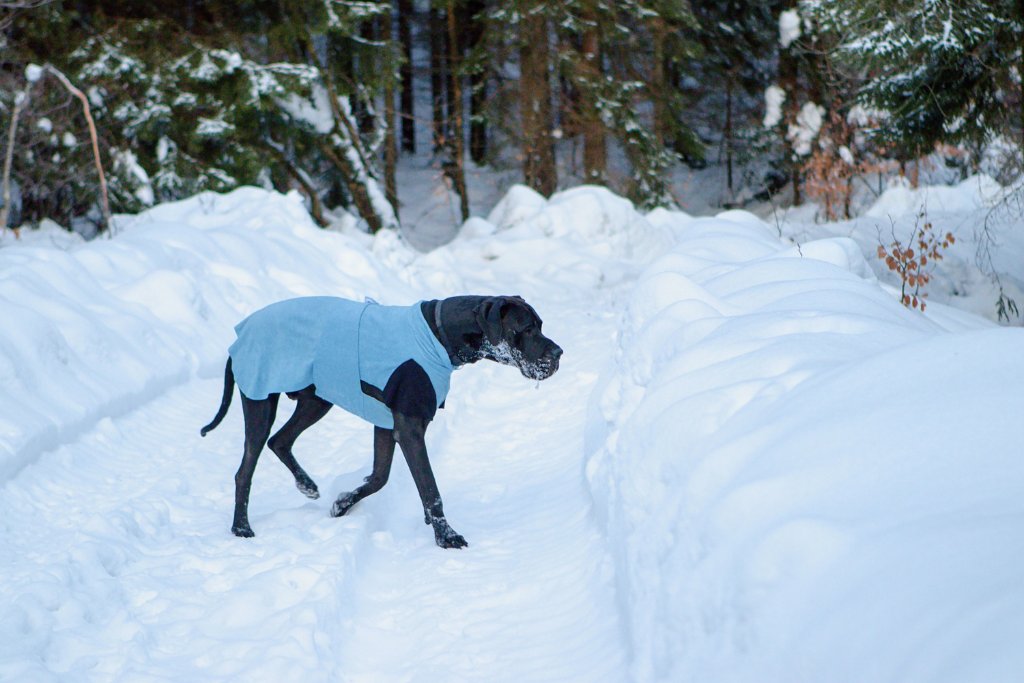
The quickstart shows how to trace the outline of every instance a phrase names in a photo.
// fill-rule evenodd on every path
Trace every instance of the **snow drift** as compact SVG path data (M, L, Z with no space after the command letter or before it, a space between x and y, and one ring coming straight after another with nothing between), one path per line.
M837 237L787 247L766 224L739 211L688 223L675 248L644 271L626 309L615 362L592 397L586 472L617 563L619 592L632 649L632 681L804 681L1012 681L1024 670L1024 653L1013 644L1024 638L1024 592L1016 575L1023 553L1024 481L1015 416L1024 411L1022 334L934 305L925 316L905 309L876 280L853 240Z
M454 243L417 255L391 230L371 236L315 228L296 195L280 196L251 188L164 205L122 221L117 238L83 243L53 231L32 232L0 253L0 543L0 680L112 680L577 681L1004 681L1024 670L1024 595L1017 576L1024 549L1023 473L1013 418L1023 412L1021 333L932 302L925 315L903 308L873 261L875 229L866 223L771 227L741 210L701 219L661 209L644 215L603 188L580 187L548 199L516 186L486 218L474 217ZM225 353L236 321L274 300L318 293L401 303L462 293L522 294L542 313L546 332L566 350L560 372L536 388L511 369L486 364L454 375L450 400L427 437L450 519L472 544L463 554L443 553L424 529L413 483L398 464L387 488L341 521L327 517L332 496L357 484L370 465L366 425L335 410L302 441L299 457L326 495L314 503L297 494L284 467L260 463L252 496L261 536L246 544L230 536L231 483L242 435L237 408L214 435L200 442L196 432L216 408ZM960 190L931 205L940 231L981 211ZM919 196L893 193L882 213L905 209Z
M628 202L596 187L567 192L532 208L533 218L519 226L476 219L482 233L423 256L410 251L394 232L340 234L315 228L298 199L248 188L224 196L207 194L122 219L117 238L83 243L55 230L31 232L0 250L0 317L8 323L0 350L4 380L0 389L0 681L252 680L369 681L463 680L579 682L624 678L624 660L605 545L591 516L580 470L585 399L607 354L615 303L652 253L672 242L670 232L635 213ZM485 362L452 376L452 393L426 438L449 518L472 545L465 553L441 553L425 526L414 484L399 456L387 487L341 520L328 516L333 497L356 486L370 470L371 429L362 421L337 409L302 436L295 453L324 493L314 502L298 494L286 470L266 454L257 469L250 508L259 536L245 543L229 534L233 484L243 436L238 405L206 440L197 435L219 403L223 363L237 321L273 300L309 294L331 294L398 304L462 293L522 294L542 313L546 331L572 358L539 387L513 369ZM625 237L613 228L618 216L629 217L632 257L616 254Z
M993 320L1000 317L996 303L1001 294L1019 305L1024 304L1024 279L1020 267L1024 260L1024 241L1019 237L1024 231L1024 184L1004 187L987 175L977 175L952 185L924 185L912 190L904 179L898 178L853 220L830 223L814 222L815 207L811 204L788 210L780 218L778 229L787 239L800 243L828 237L848 237L856 241L882 283L899 288L900 280L875 254L879 245L890 246L895 239L905 246L916 247L916 240L910 238L929 224L932 236L954 235L957 243L943 253L943 263L931 263L925 270L931 272L932 281L924 290L931 301L945 303ZM1011 314L1009 322L1019 325L1021 317Z
M214 375L233 336L230 326L248 312L282 298L325 291L351 297L380 296L387 270L354 240L326 233L313 226L297 195L283 196L245 187L228 195L204 194L186 201L159 206L136 217L120 217L121 233L116 239L77 243L60 234L60 249L35 236L29 244L0 250L0 304L6 331L0 341L0 455L0 482L33 458L106 415L122 413L185 380L197 370Z

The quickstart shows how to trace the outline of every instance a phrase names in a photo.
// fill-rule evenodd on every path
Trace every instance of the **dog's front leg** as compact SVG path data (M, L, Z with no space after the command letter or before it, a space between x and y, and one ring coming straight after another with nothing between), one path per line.
M364 480L364 484L352 491L339 495L332 507L331 516L338 517L345 515L355 504L367 496L378 491L387 483L395 449L395 438L392 430L374 426L374 461L371 475Z
M426 420L409 417L399 413L394 413L395 437L408 464L423 505L426 523L430 524L433 528L437 545L443 548L462 548L468 545L465 539L451 528L444 516L442 501L428 459L425 441Z

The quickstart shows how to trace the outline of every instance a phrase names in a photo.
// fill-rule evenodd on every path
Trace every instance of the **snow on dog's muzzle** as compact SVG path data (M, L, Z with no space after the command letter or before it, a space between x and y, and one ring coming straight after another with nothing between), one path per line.
M490 358L502 364L519 368L522 374L529 379L540 380L546 379L557 371L559 364L559 358L562 354L562 349L555 344L537 359L528 359L521 349L514 347L504 340L496 345L485 342L480 349Z
M561 348L553 344L553 348L543 355L539 360L532 362L527 362L520 366L523 374L530 379L543 380L552 376L559 369L559 360L563 352Z

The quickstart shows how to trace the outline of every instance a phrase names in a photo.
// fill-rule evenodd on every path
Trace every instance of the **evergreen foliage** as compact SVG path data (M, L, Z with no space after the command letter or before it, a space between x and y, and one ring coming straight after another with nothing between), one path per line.
M678 72L680 92L684 94L689 109L704 114L699 124L707 137L720 139L720 157L724 157L727 167L728 190L734 191L733 164L750 162L758 155L765 155L769 143L761 132L764 113L763 92L775 81L777 48L779 42L777 17L784 4L780 2L754 2L750 0L720 0L698 3L693 7L700 26L697 35L701 50L697 55L685 61ZM702 158L695 158L690 151L677 145L677 151L690 163L702 163ZM707 83L718 83L723 87L709 88Z
M930 153L940 141L977 151L998 137L1024 147L1024 3L1020 0L771 0L717 0L692 4L687 0L387 0L191 0L185 3L154 3L141 0L19 0L16 11L0 1L0 133L15 132L13 172L25 221L52 217L65 224L85 219L102 228L95 169L82 110L51 80L29 81L32 65L52 64L88 95L97 126L113 211L136 211L152 203L249 184L303 192L315 219L326 226L330 207L347 207L370 231L398 224L396 113L404 153L434 135L432 163L458 193L463 216L470 210L462 161L519 167L525 182L545 195L575 182L606 184L646 208L674 203L668 179L679 161L701 167L707 154L725 167L729 201L741 202L763 188L770 194L789 184L794 202L827 195L827 214L848 210L852 176ZM430 78L432 114L413 111L413 86ZM414 40L430 52L430 71L410 63ZM30 97L18 127L8 127L16 96Z
M562 84L557 110L560 133L578 134L585 124L581 119L594 118L605 134L621 146L631 166L631 180L619 189L646 208L674 203L667 182L667 171L676 159L666 144L676 143L696 157L702 157L702 146L681 115L681 97L658 72L694 54L695 44L688 37L697 24L686 0L659 0L652 2L593 0L568 0L562 3L516 2L496 5L488 17L491 36L514 29L518 44L535 50L537 37L524 30L524 17L541 14L555 30L545 36L551 47L551 68ZM596 58L586 47L586 34L597 34ZM507 58L501 50L491 53L498 64ZM603 171L588 180L606 181ZM492 50L501 40L486 41Z
M87 16L57 2L14 19L14 34L25 47L23 63L59 58L58 66L88 86L100 124L105 128L112 170L111 197L115 210L134 211L151 202L177 198L205 189L224 190L243 184L272 185L284 190L295 180L318 206L324 197L354 206L372 230L397 223L377 184L376 151L383 129L372 113L373 98L397 65L390 44L359 38L360 28L390 10L385 3L292 0L288 2L199 3L192 9L155 12L149 3L95 3ZM53 51L54 36L66 37L67 52ZM358 107L364 114L364 125L359 127L351 110ZM74 194L88 196L85 178Z
M852 69L860 82L859 96L863 102L886 113L880 131L905 160L929 153L938 142L981 144L995 135L1021 126L1021 69L1024 64L1024 5L1015 0L928 0L924 2L904 0L815 0L807 4L821 22L842 39L836 56Z

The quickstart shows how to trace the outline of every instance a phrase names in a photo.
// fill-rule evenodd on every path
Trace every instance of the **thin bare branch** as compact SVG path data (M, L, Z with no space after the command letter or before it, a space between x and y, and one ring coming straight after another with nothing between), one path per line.
M72 84L65 74L50 64L46 64L45 69L59 80L69 92L81 101L84 113L89 129L95 164L100 182L101 206L104 222L111 237L114 231L109 205L107 185L100 154L97 133L88 98L82 91Z
M22 111L29 99L31 84L30 82L16 98L10 121L8 135L8 143L5 153L2 180L2 205L0 205L0 232L7 228L11 202L10 179L15 141L19 118Z

